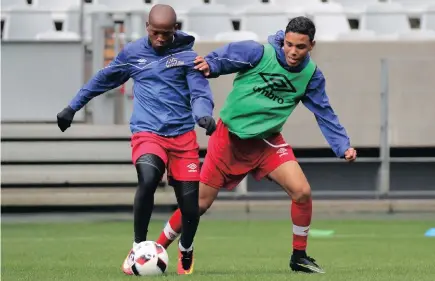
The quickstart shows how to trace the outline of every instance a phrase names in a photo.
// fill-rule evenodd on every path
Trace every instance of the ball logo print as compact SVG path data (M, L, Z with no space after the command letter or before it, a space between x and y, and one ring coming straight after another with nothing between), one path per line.
M159 244L153 241L145 241L138 244L134 249L135 253L132 267L131 268L134 274L142 276L147 275L159 275L165 273L169 262L168 255L165 249Z

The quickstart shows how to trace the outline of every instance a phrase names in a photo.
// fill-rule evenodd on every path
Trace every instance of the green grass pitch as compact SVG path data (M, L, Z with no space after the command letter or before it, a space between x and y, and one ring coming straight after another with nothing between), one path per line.
M413 281L435 281L435 238L424 237L424 232L431 227L435 227L435 220L429 221L380 220L376 221L353 220L322 220L313 222L312 229L335 229L335 237L310 237L308 253L315 258L326 271L324 275L313 275L297 274L290 271L288 265L292 237L290 221L225 221L203 220L198 231L195 247L196 262L194 274L189 276L177 276L175 272L176 258L176 248L173 244L169 250L170 264L166 275L154 277L124 276L119 268L131 245L132 231L132 222L97 222L79 223L75 222L35 224L11 223L2 224L2 250L1 281L35 280L39 281L58 280L85 281L146 280L186 280L223 281L228 280L245 281L298 280L368 281L370 280ZM163 221L153 221L150 227L149 239L155 240L163 225Z

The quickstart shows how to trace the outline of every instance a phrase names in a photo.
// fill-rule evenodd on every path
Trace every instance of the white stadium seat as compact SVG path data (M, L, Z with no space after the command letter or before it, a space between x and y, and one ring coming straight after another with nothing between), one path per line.
M435 0L389 0L394 3L398 3L402 5L408 12L413 13L419 14L425 10L428 6L435 4Z
M342 6L336 3L326 3L324 4L316 5L316 7L310 11L312 15L314 23L316 24L316 37L321 40L332 39L336 38L340 34L347 33L351 31L351 30Z
M34 2L33 6L39 9L45 9L55 11L61 11L68 10L70 7L75 6L80 6L82 0L36 0L32 1Z
M416 41L420 40L422 41L426 41L430 40L431 41L435 40L435 31L425 30L413 30L412 32L402 33L398 35L398 39L401 40L405 40Z
M201 40L214 40L215 33L233 31L232 21L228 9L223 5L203 5L192 8L187 12L186 17L186 23L184 29L197 33L201 38Z
M36 40L45 41L61 41L65 40L67 41L76 40L80 40L80 38L79 34L73 32L63 31L62 32L56 31L48 31L46 32L42 32L37 34L36 36Z
M350 32L338 34L335 40L340 41L373 41L377 40L376 34L374 31L368 30L351 30Z
M245 31L250 31L255 33L259 36L260 40L266 40L269 35L277 33L276 31L285 29L285 28L288 23L289 19L285 10L275 5L270 5L264 4L250 7L245 10L242 15L241 27L240 30Z
M190 9L194 7L206 5L203 0L188 0L184 1L180 0L154 0L152 4L166 4L171 6L176 10L177 14L178 15L182 16L184 14Z
M346 14L357 14L357 15L362 13L367 5L379 3L379 0L332 0L331 3L338 3L342 5Z
M94 4L105 6L112 12L126 12L135 10L136 11L141 11L139 10L147 11L148 7L143 0L121 0L123 1L117 0L99 0Z
M36 11L31 8L23 8L11 11L6 15L5 20L3 39L16 40L34 40L37 34L42 32L51 31L55 31L55 27L51 12L47 11Z
M261 0L235 0L237 1L231 0L213 0L212 4L226 5L229 10L229 11L234 17L238 19L240 15L244 10L250 6L254 6L262 3Z
M275 5L279 7L284 10L290 10L294 8L298 8L310 9L311 7L322 3L320 0L270 0L271 4Z
M435 3L434 5L428 6L424 13L423 12L421 23L421 28L424 30L430 30L435 31Z
M360 29L367 30L371 30L375 31L379 35L390 35L394 34L410 32L411 30L410 24L407 16L406 11L400 4L394 3L379 3L367 6L362 16L361 25Z
M8 9L12 7L25 7L29 6L26 1L27 0L1 0L1 10Z
M262 2L259 0L217 0L213 0L213 3L216 4L226 5L229 8L244 8L248 7L252 5L260 4Z
M215 39L216 41L229 42L239 41L250 40L258 41L259 39L258 35L256 33L248 31L232 31L230 32L223 32L216 34Z

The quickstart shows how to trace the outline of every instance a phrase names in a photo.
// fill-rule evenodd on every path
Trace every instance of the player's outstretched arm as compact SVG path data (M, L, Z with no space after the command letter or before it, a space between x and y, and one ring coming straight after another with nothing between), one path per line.
M58 125L62 132L66 130L72 123L75 113L85 106L90 100L105 92L118 87L126 82L130 78L129 67L127 63L126 55L123 49L112 62L106 67L97 72L78 92L71 101L67 107L60 112L57 116Z
M352 161L356 159L356 151L351 147L349 138L346 131L342 125L341 125L337 116L334 112L330 104L328 96L326 95L325 86L325 79L321 71L317 69L308 86L307 91L302 100L303 104L314 114L321 131L337 157L344 158L349 161Z
M191 94L191 104L194 118L198 125L206 130L206 135L211 135L216 128L215 120L213 118L213 113L214 103L212 94L208 80L203 76L201 72L196 71L192 66L187 66L187 72L186 77Z
M256 66L261 59L263 54L263 45L255 41L249 40L237 42L227 44L209 53L205 58L200 57L202 60L197 59L197 65L195 68L203 72L209 78L216 78L222 75L245 71ZM205 59L205 64L201 64L203 59Z

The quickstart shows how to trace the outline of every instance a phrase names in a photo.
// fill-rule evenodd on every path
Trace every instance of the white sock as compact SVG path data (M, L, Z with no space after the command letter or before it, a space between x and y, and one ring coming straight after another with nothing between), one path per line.
M193 250L193 243L188 249L184 248L181 244L181 240L179 243L179 247L180 251L187 252L185 251L189 252Z
M168 221L165 226L164 229L164 233L167 239L172 241L176 239L180 234L180 233L175 232L170 225Z
M134 242L133 243L133 249L139 244L135 242Z

